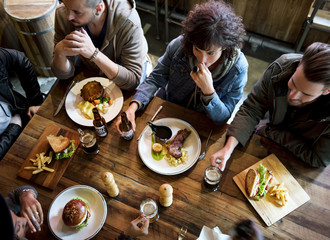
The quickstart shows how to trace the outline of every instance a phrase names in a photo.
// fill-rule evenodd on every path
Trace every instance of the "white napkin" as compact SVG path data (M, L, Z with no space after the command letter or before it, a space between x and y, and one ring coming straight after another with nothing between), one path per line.
M200 234L199 238L196 240L229 240L231 239L229 235L222 234L222 233L218 227L217 226L212 229L206 226L203 226L203 227Z

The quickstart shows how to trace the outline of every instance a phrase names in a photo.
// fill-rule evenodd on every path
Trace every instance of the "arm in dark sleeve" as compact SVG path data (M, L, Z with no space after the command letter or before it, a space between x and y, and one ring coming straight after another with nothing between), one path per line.
M316 167L325 167L329 165L330 159L330 133L325 134L321 136L314 142L310 140L304 138L288 130L273 126L268 126L267 135L268 138L289 150L296 156L311 166Z
M18 214L19 213L21 208L20 207L20 199L19 199L24 189L30 189L34 191L35 197L36 199L37 197L37 193L36 189L31 186L25 185L17 188L8 194L9 195L5 198L8 206L10 210L11 210L16 214Z
M272 63L265 71L262 76L259 80L254 86L252 90L249 94L247 98L241 106L229 128L226 136L233 136L244 146L249 139L256 127L260 120L263 119L266 113L270 108L268 104L268 100L272 98L271 94L272 88L271 81L271 77L273 74L274 68L276 68L276 64Z
M30 106L38 106L42 104L43 98L37 78L37 76L29 59L25 55L25 54L16 50L10 49L1 48L2 62L4 64L5 68L8 72L14 72L16 73L25 92Z
M14 142L19 135L22 129L22 127L16 124L10 123L12 124L9 124L6 130L1 134L0 139L0 160L2 160L2 159L8 150Z

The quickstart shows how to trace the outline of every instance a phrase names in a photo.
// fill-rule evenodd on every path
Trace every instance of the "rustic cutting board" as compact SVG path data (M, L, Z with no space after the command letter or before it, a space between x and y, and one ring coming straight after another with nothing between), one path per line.
M35 159L37 155L44 151L46 156L49 156L49 152L52 150L48 142L46 137L51 134L57 136L61 135L67 137L71 140L74 140L76 148L77 149L79 145L79 134L71 130L61 128L58 126L51 124L46 127L46 128L24 162L19 170L17 174L18 176L50 189L54 189L65 171L67 167L74 155L70 158L56 160L54 155L51 163L46 166L55 169L55 171L51 173L51 172L44 171L34 175L32 174L32 170L25 170L24 167L28 166L32 166L30 159Z
M233 180L266 224L268 227L291 212L306 202L310 200L309 196L285 167L273 153L262 160L256 163L235 176L234 176ZM262 200L258 201L251 199L247 196L245 188L245 177L247 172L250 168L257 169L260 163L273 172L274 178L270 185L270 186L284 182L285 187L289 190L288 196L288 200L283 207L278 204L268 193Z

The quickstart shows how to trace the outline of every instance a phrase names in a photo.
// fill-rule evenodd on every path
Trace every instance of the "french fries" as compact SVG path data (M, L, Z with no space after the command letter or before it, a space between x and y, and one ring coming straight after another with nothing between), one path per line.
M50 164L52 160L53 154L52 150L49 154L49 156L45 156L45 152L39 153L41 154L36 154L36 159L30 159L30 162L31 160L33 166L29 166L23 168L26 170L33 170L32 173L33 174L37 174L43 171L54 172L54 169L47 167L46 164Z
M285 204L288 200L288 190L284 185L284 183L283 183L272 186L269 190L270 196L275 197L278 201L281 206L285 206Z

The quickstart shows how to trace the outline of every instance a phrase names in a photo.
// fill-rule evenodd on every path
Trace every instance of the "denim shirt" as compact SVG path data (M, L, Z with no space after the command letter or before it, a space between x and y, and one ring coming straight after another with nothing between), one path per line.
M150 101L159 88L165 89L165 99L169 101L186 107L191 94L195 91L196 85L190 75L192 70L189 63L189 59L184 53L182 49L181 36L171 41L167 48L165 53L158 61L157 65L152 72L139 87L137 92L131 101L137 101L144 108ZM214 123L219 125L227 122L237 103L243 95L243 89L247 81L248 63L243 53L240 53L237 61L226 75L217 79L213 79L213 83L215 91L214 97L212 99L207 105L200 99L196 105L191 108L197 111L206 114ZM201 93L200 98L204 97Z

